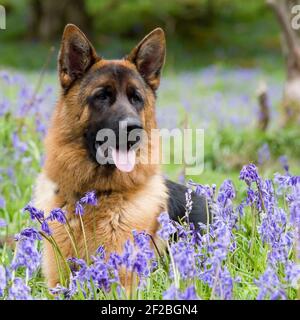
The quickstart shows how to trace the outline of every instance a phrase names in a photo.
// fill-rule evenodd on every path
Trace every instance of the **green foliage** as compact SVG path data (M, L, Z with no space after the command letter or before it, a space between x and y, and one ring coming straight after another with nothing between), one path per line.
M282 128L265 132L253 129L248 129L235 133L229 128L218 130L210 135L206 136L205 153L205 163L211 168L215 170L221 170L229 171L233 169L239 170L244 163L252 162L257 164L258 160L258 150L265 144L267 144L269 148L273 163L277 161L280 156L285 155L291 159L300 159L300 151L299 130L296 126L294 127Z
M140 0L122 1L107 0L99 2L89 0L86 2L88 11L94 19L94 23L96 30L121 34L128 34L128 32L133 32L140 33L156 25L164 26L169 33L179 33L183 36L193 36L195 32L201 32L201 29L208 29L222 24L222 22L231 23L235 23L256 20L260 14L266 14L268 10L262 1L252 1L246 4L244 1L230 0L188 0L170 1L148 0L144 1Z
M248 2L233 0L181 0L177 1L141 0L122 1L118 0L106 0L100 1L86 0L86 7L90 23L87 32L101 55L112 58L123 57L148 32L158 26L163 27L166 32L168 50L167 69L173 71L185 69L192 69L212 64L231 66L274 68L274 66L282 63L280 44L278 33L279 29L272 13L265 5L263 1L257 0ZM59 46L60 32L55 43L48 44L30 37L32 31L28 28L30 17L30 0L21 0L19 1L7 1L7 30L0 32L0 64L25 69L40 69L51 45L55 45L57 53ZM50 67L55 69L56 61L54 56L51 61Z

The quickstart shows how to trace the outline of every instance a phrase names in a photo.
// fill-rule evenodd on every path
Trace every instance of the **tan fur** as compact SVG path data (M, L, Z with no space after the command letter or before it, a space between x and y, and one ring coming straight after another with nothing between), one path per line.
M45 215L48 216L48 215L53 208L55 208L55 195L59 186L49 179L48 178L44 173L41 173L38 177L35 184L33 192L33 202L35 207L40 209L44 211Z
M100 245L104 246L108 255L114 251L121 253L126 240L132 237L132 230L145 231L151 235L160 247L159 241L155 236L158 226L157 217L161 212L166 210L168 197L166 187L162 178L159 165L138 163L132 172L126 174L116 169L108 176L102 167L90 160L83 140L83 136L89 117L89 107L80 105L81 94L87 96L100 84L95 83L86 88L86 92L80 91L80 83L71 78L67 79L66 70L60 67L60 74L61 84L64 89L72 83L67 94L63 93L57 104L45 142L46 152L46 159L42 174L38 180L35 195L35 202L38 207L48 213L52 209L60 207L66 210L68 220L74 232L79 252L79 257L85 259L85 249L82 230L79 218L75 214L75 204L84 193L95 189L99 196L97 207L86 205L83 221L87 240L89 255L93 255ZM49 286L53 288L59 281L59 277L54 253L50 244L45 241L44 250L43 270ZM151 129L156 128L155 107L155 99L153 91L145 86L146 99L144 108L140 116L149 138ZM63 225L56 222L50 222L50 226L53 231L53 236L60 248L65 258L75 256L70 239ZM92 49L93 58L95 62L88 72L92 72L108 64L119 64L129 69L137 71L135 64L128 59L110 61L94 57L95 53ZM155 144L149 139L147 145L143 145L143 149L148 147L149 155L159 152L159 146ZM79 33L72 27L64 36L63 41L67 42L72 32ZM155 31L154 36L160 41L165 41L160 31ZM159 76L151 79L151 85L158 86ZM126 285L126 275L121 273L121 282ZM63 43L61 51L68 50L68 46ZM85 37L79 34L79 41L84 41ZM64 63L61 57L59 63ZM72 35L72 39L78 35Z

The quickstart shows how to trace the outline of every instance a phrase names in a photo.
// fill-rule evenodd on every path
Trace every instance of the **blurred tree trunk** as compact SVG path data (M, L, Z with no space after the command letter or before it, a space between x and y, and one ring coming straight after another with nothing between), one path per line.
M207 0L205 6L205 22L210 26L214 24L216 17L216 4L214 0Z
M299 30L298 32L292 28L292 7L295 5L300 4L300 0L267 0L267 2L273 10L281 27L282 33L283 51L286 62L286 82L284 88L282 107L283 111L282 120L282 124L286 125L291 123L300 122L300 43Z
M265 82L261 82L258 88L257 94L258 98L259 106L259 110L257 126L259 130L264 131L266 131L268 127L270 120L270 109L268 101L267 88L267 86Z
M70 0L31 0L30 2L29 35L44 41L50 41L58 38L62 33L64 26L68 23L73 23L79 26L82 30L87 31L89 24L89 18L85 8L84 0L78 0L74 1Z

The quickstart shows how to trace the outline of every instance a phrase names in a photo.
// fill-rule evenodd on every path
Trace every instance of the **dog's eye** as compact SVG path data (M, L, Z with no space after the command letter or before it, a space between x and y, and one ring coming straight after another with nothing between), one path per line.
M101 88L95 93L94 98L103 102L105 102L109 101L112 97L112 92L111 88L107 87L103 87L105 88Z
M139 104L143 103L143 100L141 96L138 92L135 91L131 93L129 99L132 104Z

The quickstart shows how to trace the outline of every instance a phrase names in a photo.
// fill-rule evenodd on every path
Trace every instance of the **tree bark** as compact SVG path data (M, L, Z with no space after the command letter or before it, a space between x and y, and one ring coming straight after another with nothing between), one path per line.
M258 129L262 131L266 131L268 127L270 120L270 109L268 101L267 88L267 87L266 83L262 82L259 87L257 93L259 105L259 112L257 125Z
M74 1L70 0L31 0L30 5L29 31L29 35L43 41L51 41L60 37L64 28L67 23L73 23L79 26L83 31L87 31L89 26L89 19L85 7L84 0L78 0Z
M292 29L291 18L291 9L295 2L291 0L267 0L267 2L273 10L276 16L282 31L283 38L284 42L283 47L283 51L286 61L286 81L284 87L282 106L282 124L285 126L292 123L298 123L300 120L300 41L296 31Z

